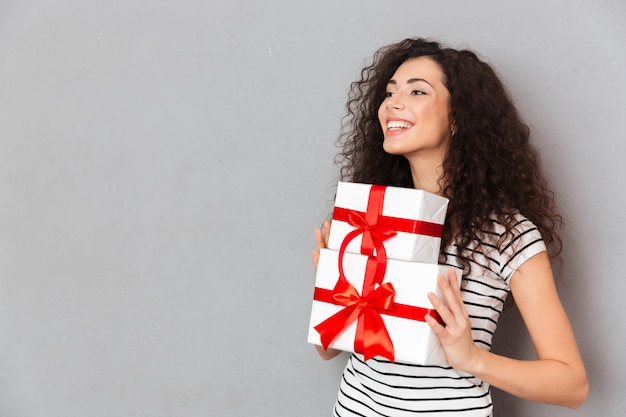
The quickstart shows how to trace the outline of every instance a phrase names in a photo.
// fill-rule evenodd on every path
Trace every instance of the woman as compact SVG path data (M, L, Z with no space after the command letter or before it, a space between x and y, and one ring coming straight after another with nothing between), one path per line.
M438 278L447 306L431 293L430 300L444 321L445 327L430 318L427 322L440 340L450 367L421 366L390 362L378 357L365 362L360 354L351 355L344 372L333 414L337 416L492 416L491 385L525 399L577 408L585 400L588 390L586 372L569 322L556 291L549 258L559 254L561 217L556 213L552 193L542 175L536 152L529 142L529 129L521 120L515 107L493 69L468 50L457 51L423 39L408 39L381 49L374 55L372 64L362 70L360 80L353 83L348 101L348 113L340 139L342 150L338 157L342 180L417 188L448 197L450 202L442 239L440 263L463 268L463 283L460 289L456 286L454 273ZM493 333L509 292L514 298L537 352L537 360L515 360L489 352ZM316 267L320 249L325 247L330 225L326 221L322 229L316 229L316 249L313 253L313 262ZM340 351L317 348L324 359L335 357Z

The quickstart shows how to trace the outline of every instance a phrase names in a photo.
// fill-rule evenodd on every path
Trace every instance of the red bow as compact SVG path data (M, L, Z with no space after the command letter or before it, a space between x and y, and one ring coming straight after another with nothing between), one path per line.
M441 324L446 325L435 310L421 307L397 303L392 300L394 296L392 284L388 283L375 289L366 297L359 296L355 288L344 280L340 280L332 290L318 287L315 288L314 299L321 302L347 307L313 328L320 333L322 344L326 350L335 337L352 322L358 318L361 319L361 325L357 321L357 333L354 344L356 352L363 353L369 358L378 354L394 361L394 353L393 346L390 342L385 329L381 327L380 314L411 320L424 321L426 316L431 316Z
M330 344L349 324L358 319L354 347L356 352L363 353L366 360L379 355L394 361L394 348L381 316L381 313L392 309L395 292L391 283L386 283L372 290L365 296L361 296L354 287L344 278L340 277L333 291L333 297L334 303L346 307L313 328L320 333L322 346L327 349Z
M396 235L397 233L396 229L389 225L379 224L379 220L382 216L382 212L386 187L377 185L372 185L369 193L367 210L364 214L357 211L349 210L346 214L346 221L356 229L344 237L343 247L345 248L350 241L359 234L363 234L361 246L361 253L370 256L374 255L373 249L376 249L377 256L382 255L378 252L381 247L384 253L384 247L382 242Z

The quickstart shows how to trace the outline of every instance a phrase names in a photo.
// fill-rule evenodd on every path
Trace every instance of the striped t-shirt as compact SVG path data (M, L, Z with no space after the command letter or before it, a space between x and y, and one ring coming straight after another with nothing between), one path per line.
M487 417L492 415L492 404L489 385L475 377L446 366L424 366L391 362L379 356L365 362L361 354L353 354L349 359L343 374L333 413L335 417L374 416L402 417L406 416L443 417ZM516 224L511 237L506 240L499 252L495 244L504 233L504 227L494 222L493 231L486 232L481 251L474 251L470 273L464 276L462 291L463 300L471 320L473 340L483 349L489 350L499 317L510 289L510 279L519 266L531 257L546 249L540 233L534 224L518 214L515 218ZM446 249L448 265L459 266L455 245Z

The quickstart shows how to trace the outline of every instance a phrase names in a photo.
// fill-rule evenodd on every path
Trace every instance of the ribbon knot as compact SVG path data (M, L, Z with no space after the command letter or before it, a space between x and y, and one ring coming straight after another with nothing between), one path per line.
M388 311L393 308L395 291L391 283L386 283L374 289L364 296L359 295L355 287L348 282L344 277L340 277L333 291L333 298L336 304L346 307L313 328L320 333L322 346L327 349L330 344L348 325L357 320L357 330L354 343L355 351L363 353L366 360L379 355L394 361L394 348L381 316L382 312Z
M393 227L385 226L379 223L379 220L382 215L385 187L376 185L373 185L370 190L367 209L363 214L357 211L348 210L346 222L356 228L344 238L345 246L357 236L363 234L361 246L361 253L370 256L374 255L374 249L376 249L376 254L379 255L378 250L383 246L382 242L396 235L397 231Z

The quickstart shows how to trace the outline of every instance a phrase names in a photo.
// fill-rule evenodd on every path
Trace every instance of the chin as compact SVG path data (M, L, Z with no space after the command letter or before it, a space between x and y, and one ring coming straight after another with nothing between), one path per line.
M387 140L383 141L383 151L384 151L391 155L398 155L398 151L394 146L390 146Z
M405 152L401 152L397 147L391 146L390 146L384 142L383 143L383 150L387 153L393 155L403 155L404 153Z

